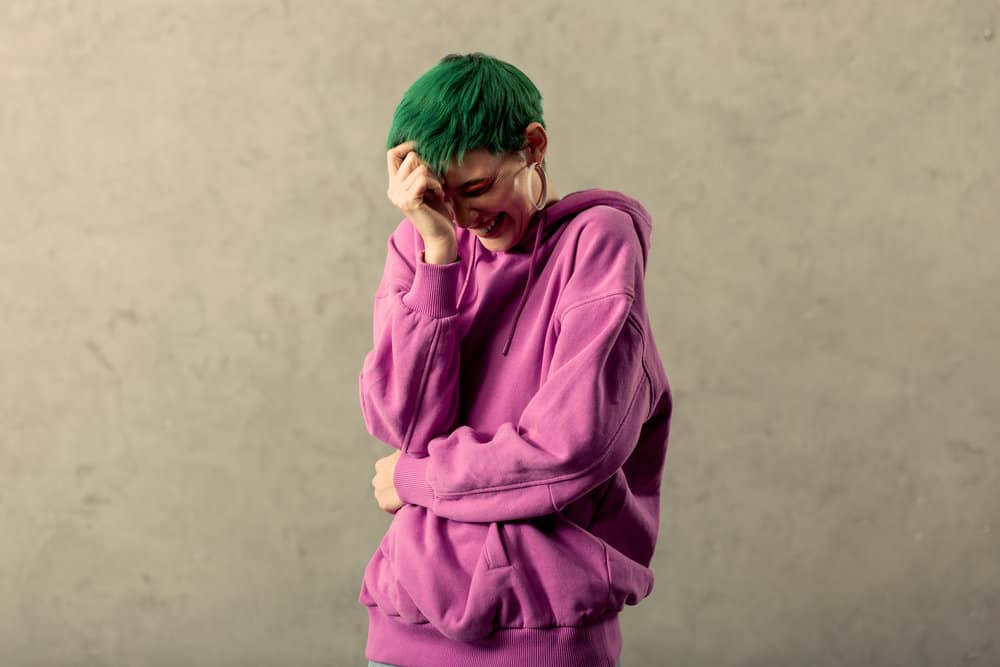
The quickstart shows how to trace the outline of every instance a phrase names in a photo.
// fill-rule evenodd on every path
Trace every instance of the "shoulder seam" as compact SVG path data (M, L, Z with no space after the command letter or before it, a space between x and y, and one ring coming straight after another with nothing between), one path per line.
M554 315L556 320L560 320L571 311L586 305L599 301L612 298L618 296L626 296L630 301L636 298L635 294L629 290L622 289L585 299L572 304L564 308L559 312Z

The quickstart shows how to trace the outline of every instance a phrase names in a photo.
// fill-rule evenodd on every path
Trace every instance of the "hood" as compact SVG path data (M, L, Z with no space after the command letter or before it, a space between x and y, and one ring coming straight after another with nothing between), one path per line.
M548 234L543 230L540 241L544 242L564 219L573 217L581 211L599 205L608 205L619 209L629 214L633 221L633 226L642 246L644 268L648 257L648 250L651 231L651 216L645 207L637 200L618 191L594 188L571 193L536 214L543 228L547 228ZM520 245L526 243L523 238ZM538 249L533 247L533 251Z
M525 233L524 238L508 252L528 252L530 247L531 256L528 275L510 331L502 352L506 356L514 336L518 322L534 278L535 261L538 250L548 240L563 221L571 218L581 211L600 205L612 206L626 212L631 216L636 233L641 245L644 270L647 264L649 243L651 232L651 215L640 202L618 191L594 188L571 193L535 214ZM474 261L469 273L474 269Z

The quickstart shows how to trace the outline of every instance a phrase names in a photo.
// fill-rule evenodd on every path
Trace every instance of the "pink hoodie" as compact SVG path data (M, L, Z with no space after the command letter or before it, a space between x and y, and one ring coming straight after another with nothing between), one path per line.
M447 265L424 264L422 239L406 218L391 235L383 278L375 295L374 346L365 358L359 381L362 413L370 434L405 453L397 462L394 482L403 503L365 570L359 601L369 609L367 659L410 667L550 667L613 666L622 649L618 612L650 595L654 583L650 564L658 533L660 487L672 406L670 388L650 330L643 285L651 228L650 215L639 202L616 191L592 189L571 193L534 216L520 244L506 252L490 253L469 231L458 228L459 260Z

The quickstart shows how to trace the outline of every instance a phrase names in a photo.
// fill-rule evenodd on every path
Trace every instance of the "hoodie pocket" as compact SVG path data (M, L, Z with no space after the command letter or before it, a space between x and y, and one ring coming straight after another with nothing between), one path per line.
M359 602L370 607L376 606L389 616L397 616L411 623L425 623L429 621L419 609L412 598L398 580L396 566L393 562L395 535L391 524L366 567L359 597Z
M360 602L413 623L429 622L442 634L458 641L474 641L506 628L540 628L580 625L595 621L647 595L651 585L651 573L563 515L554 514L529 520L484 524L455 522L436 516L421 507L407 505L397 513L387 535L366 569Z
M485 538L483 553L488 569L498 569L512 566L503 542L502 533L504 524L498 523L490 523Z
M612 605L607 546L604 542L558 512L528 521L503 523L504 552L514 573L509 590L497 592L513 598L513 603L506 607L519 610L516 617L500 619L504 627L547 627L555 625L578 625L596 620L604 616Z

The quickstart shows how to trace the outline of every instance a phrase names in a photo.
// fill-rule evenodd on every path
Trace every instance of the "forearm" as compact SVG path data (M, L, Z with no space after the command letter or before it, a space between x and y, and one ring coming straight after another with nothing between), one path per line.
M460 276L460 263L433 264L416 256L415 271L403 272L405 255L391 253L386 275L399 278L384 277L375 303L373 348L366 356L359 380L362 413L370 433L393 447L407 451L426 451L426 443L432 438L453 429L457 410L459 347L455 325L457 313L456 298ZM441 259L436 248L433 259Z

